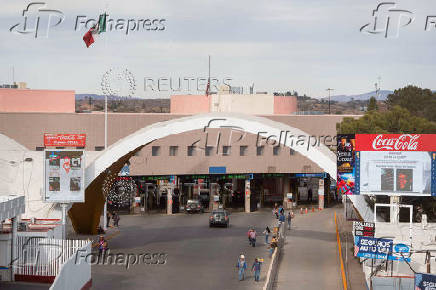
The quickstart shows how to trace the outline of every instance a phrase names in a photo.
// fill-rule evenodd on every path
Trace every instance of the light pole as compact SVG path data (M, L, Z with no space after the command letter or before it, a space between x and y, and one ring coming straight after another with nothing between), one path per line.
M325 89L327 90L329 95L328 108L329 116L331 113L331 105L330 103L331 91L335 90L331 88L327 88L329 89Z

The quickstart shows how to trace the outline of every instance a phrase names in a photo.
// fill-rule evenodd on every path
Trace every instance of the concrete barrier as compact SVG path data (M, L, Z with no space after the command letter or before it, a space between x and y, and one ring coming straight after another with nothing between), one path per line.
M278 245L275 249L273 253L272 257L268 270L265 283L263 289L264 290L272 290L277 274L279 262L280 254L285 242L286 238L286 232L285 223L282 223L279 227L278 241Z
M66 262L62 264L60 271L50 288L50 290L73 290L90 289L92 285L91 270L91 265L85 261L81 261L77 262L77 252L69 258ZM91 242L87 242L89 243L80 250L81 252L80 256L85 256L91 253Z

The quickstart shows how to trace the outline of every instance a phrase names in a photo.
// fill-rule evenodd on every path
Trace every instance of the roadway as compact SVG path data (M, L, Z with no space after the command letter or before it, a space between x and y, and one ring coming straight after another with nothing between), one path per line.
M93 289L227 289L261 289L265 281L265 276L269 263L268 255L263 235L258 237L256 248L249 247L246 235L249 226L254 226L259 234L267 225L271 226L274 221L270 210L248 214L242 213L233 213L230 217L230 228L209 228L208 221L208 214L193 215L177 214L172 216L162 215L136 216L121 216L119 234L110 239L109 244L112 253L167 253L166 263L162 265L153 265L141 264L132 266L128 269L122 266L112 265L98 265L92 266ZM256 283L251 271L247 271L246 281L238 281L237 272L235 267L238 257L243 252L250 268L255 257L266 258L262 270L261 281Z

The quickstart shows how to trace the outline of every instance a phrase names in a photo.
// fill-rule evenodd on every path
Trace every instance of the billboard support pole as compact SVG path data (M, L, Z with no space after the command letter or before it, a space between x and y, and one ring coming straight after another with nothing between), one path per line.
M66 209L68 205L69 204L63 203L61 204L62 210L62 239L65 240L66 238Z

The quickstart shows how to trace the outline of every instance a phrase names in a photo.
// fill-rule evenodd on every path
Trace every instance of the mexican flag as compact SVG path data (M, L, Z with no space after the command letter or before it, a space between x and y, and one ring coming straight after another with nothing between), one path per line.
M106 13L99 15L99 19L98 23L91 28L90 29L83 37L83 39L85 43L87 48L89 48L94 42L94 35L96 35L106 31L106 19L108 15Z

